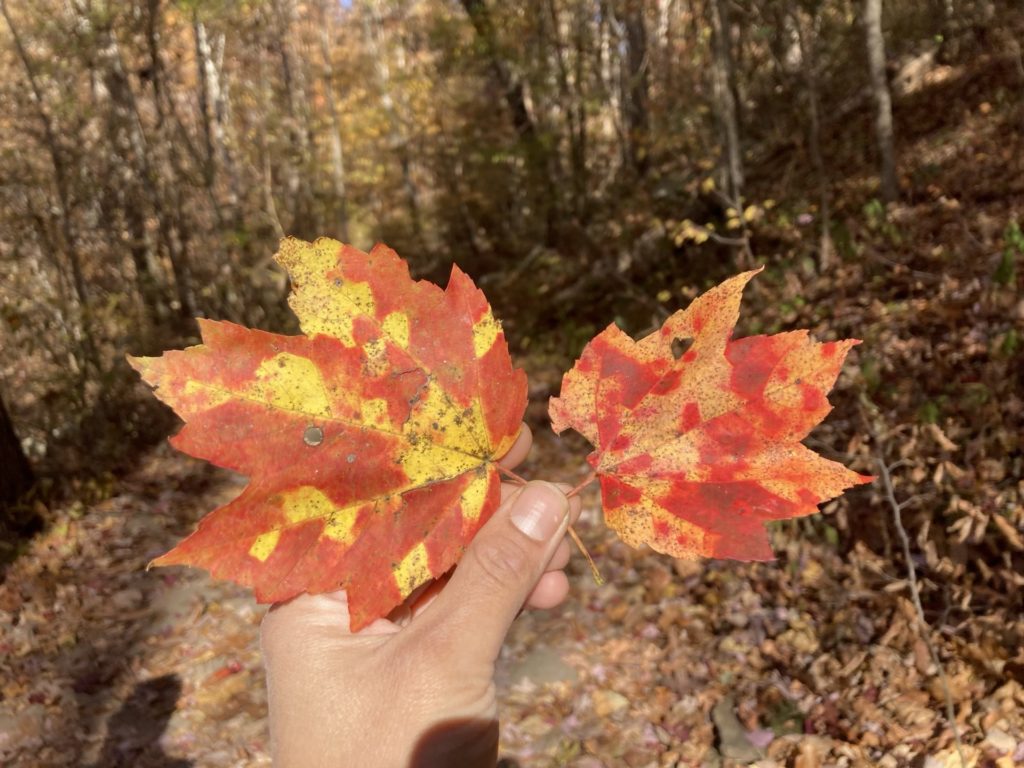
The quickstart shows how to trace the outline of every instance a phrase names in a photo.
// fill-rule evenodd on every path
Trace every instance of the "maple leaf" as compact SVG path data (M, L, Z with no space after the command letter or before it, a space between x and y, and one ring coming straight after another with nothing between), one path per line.
M312 243L286 238L275 258L289 272L293 285L289 301L305 335L286 336L252 330L227 322L198 320L204 344L154 358L128 358L134 368L187 423L171 442L179 450L249 476L250 482L238 497L206 516L193 534L152 564L189 564L253 588L260 602L283 601L300 593L347 589L353 631L386 614L420 585L450 569L499 502L500 485L496 461L515 443L526 404L526 374L512 366L504 336L481 291L455 266L447 288L411 280L406 263L382 244L367 253L324 237Z
M550 400L549 413L556 433L572 427L597 447L588 459L600 481L605 521L630 545L650 544L655 550L680 558L707 556L745 560L769 560L773 557L764 522L815 513L818 505L854 485L872 480L814 453L799 442L831 409L826 397L850 348L859 340L816 343L803 331L731 340L744 286L759 270L736 275L669 317L659 330L636 342L613 324L595 337L563 380L560 397ZM672 343L692 338L690 348L676 359Z

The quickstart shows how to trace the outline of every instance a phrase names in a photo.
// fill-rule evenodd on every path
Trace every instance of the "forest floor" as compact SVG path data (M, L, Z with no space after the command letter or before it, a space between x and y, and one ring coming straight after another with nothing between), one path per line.
M621 545L599 525L596 494L588 490L580 529L608 583L599 588L578 556L570 565L572 595L561 608L524 614L513 626L499 665L503 755L507 766L844 766L959 766L952 729L944 726L948 688L967 765L1008 767L1024 760L1024 689L1019 680L997 673L953 635L932 634L947 680L941 678L919 629L901 577L862 547L844 561L830 544L775 533L780 559L776 563L679 562ZM172 545L200 516L237 493L243 481L162 448L151 453L115 495L34 539L0 586L0 655L4 660L0 706L0 761L6 766L150 766L155 768L268 765L265 692L257 632L264 611L245 590L181 568L145 570L146 562ZM580 473L557 438L541 433L523 473L570 480Z

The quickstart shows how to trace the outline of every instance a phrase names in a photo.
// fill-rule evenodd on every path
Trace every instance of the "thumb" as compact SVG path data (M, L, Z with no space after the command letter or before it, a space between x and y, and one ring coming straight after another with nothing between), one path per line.
M447 585L435 601L436 616L443 616L461 653L470 654L468 658L489 663L496 659L507 631L545 569L568 526L570 506L564 491L550 483L534 481L527 484L515 495L506 500L474 537Z

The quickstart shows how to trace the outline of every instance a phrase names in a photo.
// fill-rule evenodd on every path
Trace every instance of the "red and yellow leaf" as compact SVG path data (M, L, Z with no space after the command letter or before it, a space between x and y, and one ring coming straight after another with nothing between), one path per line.
M446 289L410 278L406 264L391 250L378 244L369 254L326 238L311 243L286 238L275 259L289 271L293 286L289 302L305 335L282 336L215 321L199 320L203 345L129 361L187 424L171 441L177 449L249 476L250 482L239 496L203 519L195 532L153 564L186 564L206 568L215 576L253 587L260 602L283 601L300 593L347 589L353 630L387 614L418 586L450 569L499 502L497 461L515 442L526 403L526 374L512 366L504 336L483 295L456 266Z
M756 270L730 278L666 320L661 329L636 342L612 324L590 342L562 383L561 396L550 401L551 424L557 433L572 427L597 447L588 459L600 479L605 520L629 545L650 544L655 550L680 558L704 556L765 561L773 557L764 522L813 514L819 503L837 496L846 488L872 480L808 450L800 441L831 409L826 397L849 350L858 340L816 343L803 331L730 340L738 318L742 290ZM676 359L673 342L692 339L692 345Z

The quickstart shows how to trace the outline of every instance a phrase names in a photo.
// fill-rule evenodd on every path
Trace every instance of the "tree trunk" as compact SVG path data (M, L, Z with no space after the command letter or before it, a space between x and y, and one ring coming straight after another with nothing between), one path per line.
M149 59L149 78L153 91L153 101L156 117L156 132L154 157L155 195L159 203L160 213L158 217L159 237L164 253L172 267L172 274L177 302L177 320L183 330L191 330L191 320L196 313L191 276L187 267L187 254L180 252L182 240L179 233L192 225L180 217L180 208L173 204L186 176L182 148L202 165L200 155L193 150L183 129L176 136L172 124L182 127L175 113L173 101L167 98L164 76L165 72L160 48L162 15L161 0L147 0L146 40ZM213 192L204 175L204 186L212 208L219 219L219 212Z
M819 88L817 76L817 55L820 26L820 11L816 9L812 13L806 30L803 21L803 12L797 8L796 13L795 28L797 33L802 67L808 102L809 152L817 179L819 202L820 245L819 250L819 271L824 272L831 268L834 258L834 249L831 237L830 182L821 147L821 113Z
M882 0L864 0L864 21L870 76L870 83L876 109L875 122L876 141L880 157L880 183L882 198L887 203L897 201L898 195L894 142L894 132L890 90L885 71L885 50L882 26Z
M392 84L389 50L385 43L381 16L378 0L372 0L367 5L367 12L364 16L364 35L375 64L375 71L380 89L381 106L388 119L390 130L390 143L400 167L403 188L409 212L410 222L415 247L422 257L426 257L426 242L422 222L420 198L420 190L413 177L413 159L403 117L407 113L404 108L400 111L401 104L397 105L395 95L400 93Z
M533 115L527 103L524 85L501 54L490 10L484 0L461 0L487 57L492 77L502 93L525 155L533 193L544 216L545 240L547 245L556 245L558 238L559 218L556 181L557 175L553 170L553 159L552 154L542 139Z
M151 160L149 143L144 131L138 105L128 77L116 35L108 18L95 23L87 7L77 4L75 8L84 38L92 37L96 42L95 56L90 59L90 70L95 72L96 80L105 86L106 98L97 97L105 106L108 136L110 177L115 180L112 192L130 237L128 247L135 270L144 326L142 337L149 338L150 325L162 323L165 318L167 305L163 293L159 262L146 222L152 215L159 223L158 232L162 232L164 213ZM119 250L120 228L112 215L108 225L115 250Z
M292 203L291 234L311 238L320 230L314 199L311 169L317 167L313 153L315 146L310 124L304 60L292 50L291 37L296 20L296 10L294 0L275 0L274 7L278 18L277 43L288 118L286 123L292 150L291 161L286 167L286 183Z
M627 50L623 66L624 85L623 89L624 123L627 131L628 165L641 177L645 174L649 164L648 151L649 117L649 93L647 37L641 0L626 0L623 23Z
M594 75L601 86L601 100L605 103L600 110L603 137L607 140L614 136L618 150L614 156L620 159L618 166L613 162L608 162L605 183L611 182L622 166L622 160L628 157L628 144L626 134L620 120L622 109L622 90L614 84L622 79L615 76L618 53L621 47L620 40L623 34L622 26L615 17L612 0L600 0L596 35ZM619 71L622 63L618 63Z
M323 18L320 30L320 43L323 62L323 74L324 88L330 134L331 177L334 196L336 235L342 242L348 242L348 212L346 192L343 147L341 140L341 127L334 92L334 77L331 53L333 23L333 3L324 0L321 7Z
M32 487L35 481L34 475L15 432L2 396L0 396L0 465L3 469L0 473L0 509L5 512L16 504ZM6 514L0 518L0 528L5 528L11 520Z
M570 170L573 210L578 218L584 219L587 197L586 164L585 159L586 131L586 117L582 90L583 28L580 18L575 21L575 68L571 82L566 50L563 40L562 31L563 24L559 15L555 0L548 0L545 4L552 27L553 42L550 46L555 62L561 112L565 117L570 159Z
M713 33L713 57L712 78L725 163L724 170L725 183L724 187L731 206L741 211L744 179L738 110L736 101L735 70L733 61L727 0L710 0L709 4Z

